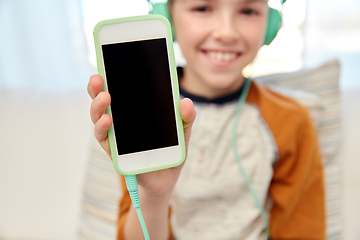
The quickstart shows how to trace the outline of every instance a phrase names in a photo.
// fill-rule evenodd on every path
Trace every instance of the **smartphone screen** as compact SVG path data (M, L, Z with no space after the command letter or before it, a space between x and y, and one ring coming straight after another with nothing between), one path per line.
M177 133L173 98L166 41L165 38L154 39L102 45L103 58L108 89L111 96L111 109L116 142L119 155L127 154L156 149L178 145L178 138Z

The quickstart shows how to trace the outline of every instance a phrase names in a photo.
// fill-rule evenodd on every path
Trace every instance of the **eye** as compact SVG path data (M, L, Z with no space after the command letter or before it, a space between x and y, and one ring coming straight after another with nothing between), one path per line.
M242 10L241 9L241 13L247 15L258 15L258 12L255 10L250 8L246 8Z
M204 6L200 6L202 7L198 7L194 8L194 11L201 12L209 12L210 11L210 7Z

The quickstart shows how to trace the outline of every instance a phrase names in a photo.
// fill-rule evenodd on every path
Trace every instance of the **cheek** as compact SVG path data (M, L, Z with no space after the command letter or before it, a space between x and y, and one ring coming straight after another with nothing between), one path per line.
M201 33L198 27L193 25L195 25L196 24L191 24L191 21L187 20L181 20L181 21L177 23L174 27L176 34L176 39L180 46L185 58L201 43L201 38L202 40Z
M246 39L246 43L250 48L251 46L252 50L257 51L263 44L265 36L266 30L266 23L261 22L259 23L248 24L247 26L242 29L242 33L243 39Z

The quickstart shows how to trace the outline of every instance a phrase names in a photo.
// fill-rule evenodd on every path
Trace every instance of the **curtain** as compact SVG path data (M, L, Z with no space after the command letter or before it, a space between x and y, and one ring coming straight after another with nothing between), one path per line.
M88 48L83 26L82 1L78 0L0 0L0 7L0 88L15 88L45 90L67 90L71 89L84 88L90 75L96 71L88 63Z

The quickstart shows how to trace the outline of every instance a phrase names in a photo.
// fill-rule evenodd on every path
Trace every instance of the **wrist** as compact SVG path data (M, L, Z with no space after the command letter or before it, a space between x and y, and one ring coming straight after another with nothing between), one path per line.
M161 181L154 184L143 184L138 187L140 195L146 196L149 200L169 200L171 196L176 183L176 181L175 180L173 184L165 180Z
M141 200L141 203L145 202L157 205L165 205L167 206L171 197L172 191L167 191L157 192L149 191L140 186L139 187L138 192L139 190L139 196Z

